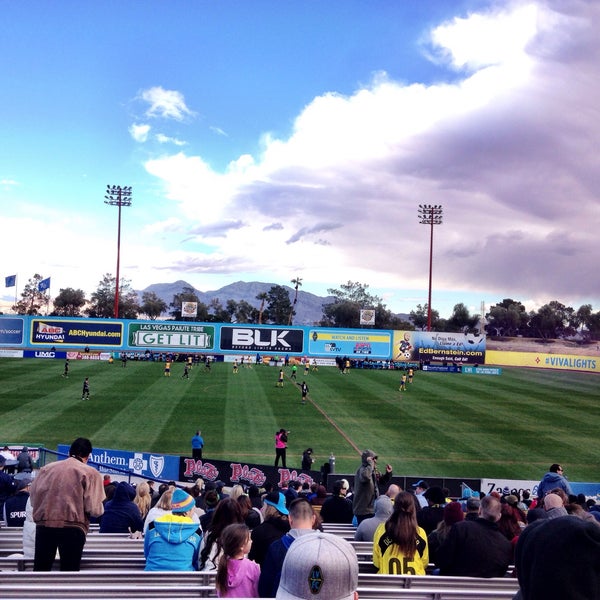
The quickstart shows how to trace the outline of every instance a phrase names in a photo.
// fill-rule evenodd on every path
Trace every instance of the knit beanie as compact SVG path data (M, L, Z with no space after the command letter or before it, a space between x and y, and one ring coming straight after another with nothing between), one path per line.
M460 521L464 520L464 514L460 502L449 502L444 508L443 519L446 525L450 526Z
M195 501L191 496L181 489L177 488L173 493L172 498L171 509L173 513L184 513L195 507Z

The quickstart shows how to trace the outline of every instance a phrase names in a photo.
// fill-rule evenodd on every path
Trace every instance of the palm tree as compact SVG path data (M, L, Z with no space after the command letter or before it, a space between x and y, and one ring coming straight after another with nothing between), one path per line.
M260 305L258 319L258 324L262 324L262 319L264 310L265 302L268 298L268 294L265 292L260 292L256 297L257 300L260 300L261 304Z
M295 294L293 302L292 309L289 316L288 325L291 325L293 316L295 313L295 308L297 301L299 288L302 284L302 278L298 277L291 280L291 283L294 284Z

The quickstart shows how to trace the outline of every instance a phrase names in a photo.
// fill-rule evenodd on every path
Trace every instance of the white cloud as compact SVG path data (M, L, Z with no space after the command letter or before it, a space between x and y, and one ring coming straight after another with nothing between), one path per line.
M129 127L129 132L132 138L139 143L143 143L147 141L151 126L146 124L134 124Z
M175 90L166 90L160 86L157 86L144 90L140 94L140 98L150 105L146 112L146 116L151 117L158 117L166 119L173 119L179 121L183 120L187 117L192 116L196 114L187 107L182 93Z
M595 32L600 21L600 6L583 3L569 5L569 13L559 13L558 5L532 1L509 3L502 9L450 21L432 29L430 55L452 72L451 83L403 84L382 73L375 74L370 84L347 96L331 92L315 98L296 116L291 136L282 140L264 132L261 154L238 156L223 173L213 170L205 157L181 151L147 160L144 168L160 182L167 204L156 223L144 226L138 248L128 256L153 256L152 265L144 267L148 284L156 279L156 271L181 279L181 273L202 274L202 287L221 275L286 281L297 272L313 285L334 286L346 280L367 282L375 292L383 289L390 302L426 302L415 293L427 286L429 229L418 224L417 207L421 202L444 205L444 224L434 230L434 298L455 298L453 292L522 299L534 307L554 298L574 305L577 298L600 298L600 285L594 275L598 253L595 233L600 227L600 209L597 197L597 152L600 130L595 99L599 93L596 74L600 45ZM182 120L193 115L180 92L154 87L140 95L149 105L147 116ZM184 143L161 132L154 138L163 145ZM150 125L136 125L132 137L150 134Z

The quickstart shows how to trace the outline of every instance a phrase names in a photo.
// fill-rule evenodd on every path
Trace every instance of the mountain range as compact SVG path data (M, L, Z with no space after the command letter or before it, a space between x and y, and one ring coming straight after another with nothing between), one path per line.
M237 302L244 300L256 308L260 308L260 301L255 297L262 292L268 293L271 288L277 284L272 283L250 282L239 281L228 285L214 291L201 292L185 281L179 280L172 283L162 283L152 284L138 292L141 301L142 292L153 292L169 306L175 295L181 293L184 288L192 288L201 302L209 306L212 300L218 299L224 307L229 299ZM333 302L334 296L322 297L299 289L296 307L296 314L293 321L293 325L316 325L322 320L322 309L323 305ZM290 301L293 302L295 291L293 287L283 285L290 295Z

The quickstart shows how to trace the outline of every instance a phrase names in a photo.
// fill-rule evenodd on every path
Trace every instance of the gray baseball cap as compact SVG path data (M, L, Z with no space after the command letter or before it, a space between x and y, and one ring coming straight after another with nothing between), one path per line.
M358 584L358 562L356 552L349 542L338 536L331 534L318 532L297 538L289 548L283 564L280 582L276 598L280 600L317 600L321 598L325 600L353 600Z

